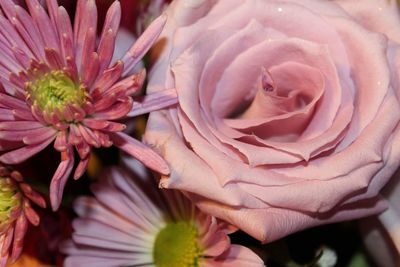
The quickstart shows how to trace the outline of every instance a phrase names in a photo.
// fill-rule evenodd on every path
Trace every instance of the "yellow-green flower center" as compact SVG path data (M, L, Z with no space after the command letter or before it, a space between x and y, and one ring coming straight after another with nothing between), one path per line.
M62 71L50 71L34 81L28 83L27 87L34 104L37 104L42 112L47 112L50 114L56 110L63 112L66 105L70 105L74 104L80 106L84 103L87 94L84 88L80 84L75 84L73 80Z
M16 195L18 191L18 190L14 182L10 178L0 177L0 230L3 230L4 225L5 225L11 222L10 219L12 219L11 217L11 213L14 209L20 205L20 200Z
M153 250L153 258L155 266L160 267L199 267L199 258L201 254L198 244L198 232L196 226L189 222L181 221L182 222L171 223L167 224L158 234L156 238Z

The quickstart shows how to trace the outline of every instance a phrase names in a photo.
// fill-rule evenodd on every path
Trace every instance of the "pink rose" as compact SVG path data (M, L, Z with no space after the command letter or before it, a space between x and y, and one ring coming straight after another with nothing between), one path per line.
M161 178L161 186L186 191L200 208L237 226L256 238L268 242L308 227L366 216L383 211L387 206L378 193L398 167L400 159L399 106L400 24L396 1L378 0L353 1L285 0L231 0L227 1L197 0L176 0L167 9L168 21L158 45L158 58L151 73L148 90L152 92L167 88L176 88L179 98L179 106L170 110L151 113L146 134L146 141L160 152L170 164L171 176Z

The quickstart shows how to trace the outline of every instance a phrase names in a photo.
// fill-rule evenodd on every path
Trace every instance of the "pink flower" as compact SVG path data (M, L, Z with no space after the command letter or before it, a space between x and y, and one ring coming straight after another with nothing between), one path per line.
M400 33L399 13L395 1L327 1L307 0L273 1L239 0L225 1L177 0L170 5L166 12L169 18L160 38L158 58L150 75L148 92L153 93L166 88L176 88L180 106L167 111L151 113L148 124L145 141L160 151L170 165L172 175L163 177L160 186L188 192L201 209L234 224L259 240L269 242L294 232L317 225L363 217L382 211L386 206L379 196L379 192L399 165L400 157L399 53Z
M5 267L9 258L11 262L15 262L22 252L24 239L28 226L28 221L32 224L36 226L39 224L40 218L31 206L31 201L44 209L46 204L43 198L37 193L27 184L23 181L23 177L19 172L11 170L1 165L0 166L0 248L0 267Z
M0 15L0 74L1 78L0 95L0 151L8 151L0 156L0 161L7 164L17 164L33 156L54 142L54 148L61 152L61 162L52 180L50 188L50 197L53 209L57 209L60 204L64 186L74 166L74 149L78 152L80 161L74 173L74 178L78 179L85 171L90 158L91 147L109 147L113 144L141 161L151 169L165 174L169 173L169 167L159 155L146 146L122 132L126 126L116 120L135 116L168 106L176 102L176 94L172 89L146 96L142 99L133 100L132 95L139 92L145 78L145 71L132 75L127 75L142 58L158 36L164 25L166 18L162 16L155 20L131 48L127 52L123 58L114 62L113 57L116 36L121 18L121 10L119 2L115 1L108 11L98 45L96 41L97 13L95 0L78 0L73 29L66 9L58 6L56 0L46 0L48 12L35 0L26 1L30 14L9 0L5 0L0 2L5 15Z
M168 190L156 191L156 186L148 176L142 175L145 171L139 169L135 177L130 177L131 173L125 172L117 168L112 168L103 178L100 182L91 188L96 198L88 197L82 197L75 202L75 211L80 217L73 222L74 232L71 240L62 246L62 251L68 255L64 263L65 267L94 266L98 267L121 266L146 266L169 267L198 266L223 266L248 267L264 266L262 260L247 248L237 245L231 245L227 233L230 229L227 224L218 221L214 218L200 211L185 197L177 191ZM136 178L135 182L130 178Z

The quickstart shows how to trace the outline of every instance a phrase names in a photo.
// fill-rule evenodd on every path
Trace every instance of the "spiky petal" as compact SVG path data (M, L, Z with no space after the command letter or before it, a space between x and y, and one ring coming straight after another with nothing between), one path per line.
M133 95L139 91L145 79L145 70L135 74L129 74L157 39L166 22L166 17L162 15L153 22L120 60L113 60L116 37L121 18L121 9L119 1L115 1L108 10L99 42L96 42L98 14L94 0L78 0L74 24L72 24L64 7L59 7L56 0L46 0L47 10L36 0L26 1L27 10L16 5L10 0L0 0L0 6L3 11L0 15L0 91L0 153L0 161L7 164L18 164L40 152L50 144L54 142L54 148L61 153L62 160L51 182L50 191L52 208L57 209L60 204L64 186L71 173L76 180L84 173L89 162L91 147L109 147L114 144L139 159L148 167L163 174L169 174L168 165L158 154L141 143L122 133L126 126L119 120L177 104L177 97L174 89L137 99L133 99ZM79 153L79 165L73 173L74 151Z
M39 224L40 219L38 215L31 206L31 202L45 209L46 205L45 200L26 183L24 181L20 173L0 165L0 267L4 267L8 261L13 262L19 257L22 251L24 238L29 222L36 226Z

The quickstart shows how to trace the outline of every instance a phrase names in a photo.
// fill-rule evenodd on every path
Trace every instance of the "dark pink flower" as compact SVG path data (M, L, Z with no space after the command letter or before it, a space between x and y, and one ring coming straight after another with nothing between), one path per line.
M73 28L69 17L64 7L59 7L56 0L46 0L48 14L37 0L26 1L29 12L9 0L0 1L4 14L0 14L0 75L1 79L0 94L0 151L7 151L0 157L0 161L7 164L18 164L36 154L52 143L55 149L61 152L61 162L53 177L50 188L50 197L53 209L57 209L61 200L64 186L74 166L74 149L79 155L80 160L73 177L78 179L85 171L89 161L91 148L108 147L113 144L141 161L150 168L161 173L169 173L169 168L163 159L155 152L140 142L123 133L125 125L115 120L135 116L168 106L176 102L176 91L170 90L146 96L139 101L133 100L132 95L139 91L145 78L145 71L132 75L128 74L142 58L157 38L165 23L166 18L162 16L156 19L120 60L113 61L115 41L121 18L121 9L119 1L115 1L108 10L99 41L96 43L97 13L95 0L78 0Z
M13 262L19 257L22 251L24 237L26 233L28 225L28 221L36 226L39 224L40 218L31 206L30 201L45 209L46 205L45 200L28 185L29 184L24 183L22 175L19 172L12 170L0 165L0 267L4 267L9 259Z

